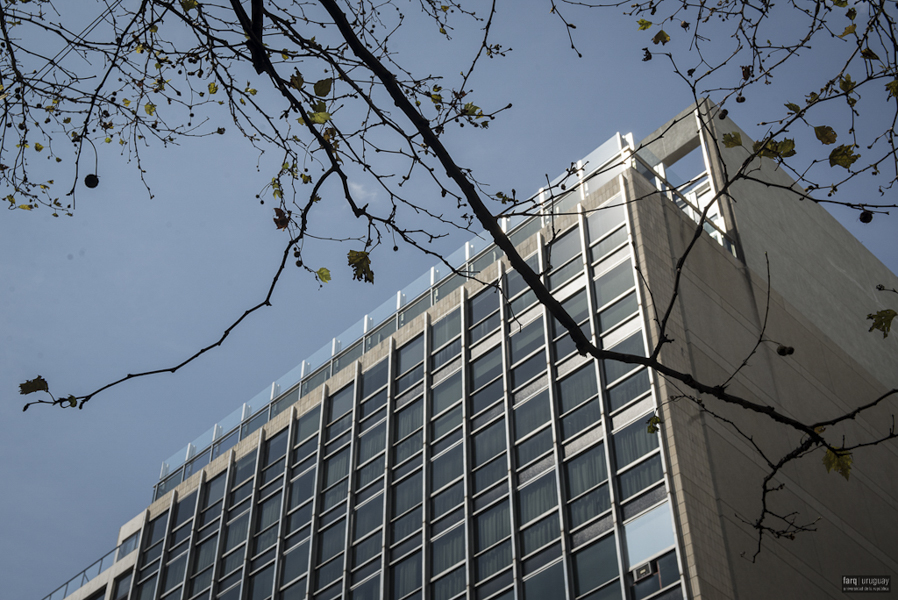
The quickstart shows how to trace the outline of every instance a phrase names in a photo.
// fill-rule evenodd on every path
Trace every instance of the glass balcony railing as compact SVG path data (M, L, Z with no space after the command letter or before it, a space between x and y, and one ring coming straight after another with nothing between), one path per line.
M43 600L61 600L69 596L104 572L116 562L137 549L140 536L139 532L126 539L123 543L106 554L52 592L43 598Z

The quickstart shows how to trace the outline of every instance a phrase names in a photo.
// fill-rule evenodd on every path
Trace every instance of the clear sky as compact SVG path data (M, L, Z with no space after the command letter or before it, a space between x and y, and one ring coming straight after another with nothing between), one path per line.
M286 271L269 307L249 317L223 344L179 372L134 380L96 396L83 411L33 407L23 415L17 384L40 373L61 395L85 393L128 372L171 366L212 341L247 308L263 299L287 238L273 226L271 203L261 206L254 196L271 177L270 164L234 133L163 149L157 144L147 152L145 166L155 197L150 200L130 165L107 147L101 148L98 189L80 191L75 217L53 219L47 210L5 212L0 220L0 455L0 589L0 598L38 600L115 546L118 527L147 507L163 461L425 271L435 261L403 246L394 254L389 243L373 252L376 286L352 282L343 247L312 250L306 260L331 269L333 281L320 288L311 276L292 267ZM547 2L500 2L495 28L496 40L514 49L506 58L485 61L471 85L475 103L485 108L514 104L484 131L465 128L445 137L458 162L493 190L529 194L617 132L632 132L638 141L693 101L664 58L643 63L641 48L651 44L632 19L610 9L599 13L576 13L574 37L583 58L570 51L566 29L549 14ZM452 42L430 30L413 33L396 49L419 71L457 73L470 53L470 37L460 33ZM795 84L794 102L818 84L804 82L814 74L814 61L730 109L730 117L759 138L763 109L780 106ZM895 217L878 217L864 227L853 212L838 209L833 213L894 272L898 269ZM320 224L334 227L349 216L338 198L329 198ZM372 182L361 179L352 183L373 206L383 201ZM459 233L435 246L442 251L456 250L469 236ZM870 187L843 191L851 201L874 193ZM83 1L86 11L104 6ZM863 315L879 307L856 307Z

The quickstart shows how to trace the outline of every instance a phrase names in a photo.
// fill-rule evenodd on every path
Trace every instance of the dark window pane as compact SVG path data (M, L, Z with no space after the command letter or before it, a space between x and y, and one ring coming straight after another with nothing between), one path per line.
M568 498L573 498L604 481L607 477L604 452L604 442L569 461L566 465L566 469L568 480Z
M607 391L611 411L615 411L642 394L649 390L650 386L648 371L644 369L623 381Z
M349 449L347 448L325 461L324 470L324 476L323 487L326 488L337 482L348 474L350 454Z
M351 410L353 405L354 397L354 386L350 385L332 394L329 400L329 410L327 422L331 422Z
M388 373L388 365L389 361L384 360L362 374L362 398L366 397L387 383Z
M588 493L570 504L570 511L571 527L576 527L609 509L611 505L608 487L606 484Z
M359 437L359 448L358 461L360 464L365 462L384 449L385 443L386 422L382 423L363 436Z
M269 466L279 459L285 456L288 443L288 430L285 429L266 441L265 460L262 467Z
M163 594L170 590L183 581L187 562L187 554L185 553L173 561L165 567L164 571L162 589Z
M500 324L500 317L498 311L474 326L470 327L470 344L474 344L488 335L498 328Z
M601 406L599 398L594 398L575 411L571 413L562 419L562 430L564 438L568 439L582 431L598 423L601 419Z
M435 323L433 325L431 330L432 334L432 348L440 348L461 332L461 325L460 310L456 309L449 314Z
M175 529L186 522L189 519L193 517L196 503L196 491L179 499L175 507L173 522L170 529Z
M424 349L424 338L422 334L401 348L397 349L397 373L402 374L415 365L423 361Z
M149 547L162 540L165 534L166 524L167 524L168 512L166 512L151 521L147 524L144 536L146 540L145 544L145 548Z
M557 505L557 491L554 470L523 488L519 491L520 511L520 521L523 525Z
M501 419L495 423L474 436L474 467L478 466L506 449L505 420Z
M629 354L644 357L645 355L642 332L638 331L624 340L607 350L625 354ZM635 368L639 368L639 365L610 360L604 360L603 365L606 382L612 382L618 379L622 376Z
M339 554L344 549L345 539L345 521L340 521L338 524L320 533L319 538L319 549L318 562L321 563Z
M455 408L432 422L432 439L438 439L451 431L461 424L462 420L462 407L460 404Z
M592 362L559 382L558 393L562 413L569 411L583 402L595 396L598 392L598 388L595 371Z
M456 478L462 475L463 469L463 444L459 444L433 461L432 466L432 489L436 490L441 488Z
M435 519L443 515L462 503L464 496L464 482L461 481L432 498L433 513L432 518Z
M560 534L559 520L557 513L553 513L524 530L522 534L522 551L523 555L529 554L535 550L542 547L558 538Z
M278 493L259 504L256 513L256 531L261 531L279 520L281 504L281 492Z
M583 272L583 266L581 260L576 259L571 261L548 276L548 286L550 290L554 290L575 276Z
M550 421L551 415L548 390L545 390L536 396L528 400L523 404L516 407L514 411L515 439L518 440L535 430L544 425Z
M415 553L410 557L399 563L392 568L393 590L393 599L397 600L412 592L421 586L421 582L422 574L420 553Z
M207 482L205 496L202 506L203 509L208 508L222 499L224 494L226 479L226 473L222 473L222 474Z
M503 382L500 378L489 385L472 396L472 414L478 413L503 397Z
M499 308L499 304L500 296L496 287L489 287L483 292L473 298L469 301L470 323L474 324L480 321Z
M403 308L399 315L399 326L401 327L410 322L429 308L431 303L430 293L420 299L412 305Z
M511 385L513 389L520 386L546 370L546 358L544 352L539 352L531 358L526 360L511 371Z
M359 539L381 525L383 520L383 494L375 499L365 504L355 511L354 534L353 539Z
M442 578L433 584L433 594L432 596L434 600L447 600L459 594L464 590L466 581L465 567L460 567Z
M516 271L509 271L506 276L506 288L508 297L512 298L525 289L527 285L522 276ZM538 254L533 254L525 260L525 261L532 270L537 271L538 269Z
M436 575L446 570L464 559L465 555L465 527L455 527L455 529L432 542L433 560L433 574Z
M354 547L353 552L353 565L357 566L361 565L378 554L382 551L382 538L379 533L366 539Z
M516 449L518 465L520 467L530 462L536 458L549 451L553 445L552 427L546 429L518 445Z
M625 499L630 497L654 483L661 480L663 473L660 455L657 455L627 471L620 476L621 498Z
M512 334L509 340L511 356L511 362L515 363L544 345L543 319L539 318L524 327L519 331L514 331L518 328L513 324L510 326L512 330Z
M658 447L658 435L648 433L646 424L642 420L639 420L613 435L614 446L618 468L625 466Z
M395 485L393 489L394 496L393 501L393 515L396 516L401 514L416 505L421 503L422 499L422 472L420 471L410 477Z
M618 569L615 539L613 534L575 554L573 562L575 594L579 595L589 591L608 581L613 578L618 576Z
M461 352L461 338L457 338L457 339L434 353L432 359L432 369L435 370L447 363Z
M241 432L240 436L241 440L246 438L265 424L268 420L268 409L267 407L258 414L252 417L249 421L245 422L241 425Z
M638 308L638 303L635 291L614 304L600 312L598 316L599 324L599 332L604 333L637 312Z
M309 542L307 541L283 557L281 583L287 583L306 573L308 568Z
M450 406L462 397L462 374L460 370L433 388L433 414L438 414Z
M423 423L423 399L419 399L402 410L396 413L395 421L396 431L394 440L398 441L420 428Z
M364 349L361 340L358 343L343 352L333 360L333 374L337 373L351 364L362 355Z
M602 307L612 300L621 295L634 285L634 280L633 269L629 260L613 268L598 279L594 283L598 309Z
M369 483L382 476L384 471L384 458L382 457L366 465L359 470L358 479L358 487L363 487Z
M506 500L475 517L476 545L475 551L479 552L484 549L489 547L510 535L511 531L510 525L508 500Z
M552 270L563 264L576 255L579 254L581 249L579 235L579 228L575 227L570 231L562 235L549 240L547 247L547 259L549 264L548 268Z
M480 581L493 575L511 564L511 542L507 541L477 557L476 562L476 572L477 580Z
M226 535L224 552L227 552L243 542L246 538L249 521L249 514L246 513L228 525L226 529Z
M315 408L301 416L297 422L297 426L296 441L299 442L303 441L310 436L318 432L319 426L320 406L316 406Z
M503 455L494 460L475 472L474 481L475 493L478 493L507 475L507 458Z
M419 507L393 522L391 526L392 540L395 542L401 540L415 532L419 531L422 526L422 509Z
M611 235L607 237L591 249L591 261L594 262L602 258L611 251L617 248L627 240L627 231L625 227L621 227Z
M249 590L247 596L247 600L264 600L271 597L274 572L274 564L271 565L259 572L249 578Z
M542 571L524 582L524 600L541 600L547 598L555 597L560 591L565 589L563 567L563 563L559 562Z
M394 447L394 464L399 464L419 452L423 447L423 431L420 430L406 439Z
M380 392L366 401L360 406L361 414L363 419L371 415L386 404L387 396L387 390L385 389Z
M315 470L312 470L299 477L291 483L290 492L289 509L295 508L310 498L314 492L315 482Z
M250 452L237 460L234 473L234 484L231 489L233 489L238 485L255 474L256 455L255 452Z
M330 442L349 430L351 428L353 420L351 414L347 414L347 415L327 427L325 441Z

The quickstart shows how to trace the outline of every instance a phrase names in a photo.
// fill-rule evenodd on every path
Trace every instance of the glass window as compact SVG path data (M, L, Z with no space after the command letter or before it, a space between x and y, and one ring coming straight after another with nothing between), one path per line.
M568 497L573 498L604 481L607 477L604 452L604 442L596 446L574 458L566 464L566 469L568 481Z
M613 534L582 550L575 554L573 559L574 581L575 594L579 596L618 576L618 566L615 538Z
M438 439L453 430L462 423L462 407L459 403L455 408L432 422L432 439Z
M384 421L359 438L358 464L362 464L366 462L384 449L385 445L386 422Z
M624 533L627 544L628 563L631 568L640 564L650 557L674 545L675 542L669 504L664 503L639 517L624 526Z
M494 483L505 477L507 473L507 458L503 455L488 463L474 473L474 483L475 493L482 491Z
M318 562L322 563L343 551L345 542L345 521L341 520L335 525L325 530L319 534L319 549Z
M459 444L453 448L434 460L432 464L432 490L438 490L456 478L462 475L464 463L463 462L463 444Z
M587 227L590 239L594 241L600 239L625 221L625 205L615 200L614 204L605 206L591 213L587 219Z
M203 510L220 501L223 497L226 483L226 473L223 473L207 482L205 488L205 497L202 506Z
M618 247L622 244L627 241L627 231L625 227L622 227L613 233L594 246L591 251L591 261L594 262L602 258L610 252Z
M476 551L481 551L510 536L511 532L510 525L508 500L505 500L497 505L479 514L475 518Z
M287 583L306 573L308 569L309 547L309 542L307 541L287 554L283 555L281 583Z
M332 422L352 409L354 398L354 386L350 385L342 389L331 395L329 403L328 423Z
M575 227L568 232L549 241L547 245L547 253L548 267L551 271L562 265L575 256L579 254L581 249L579 235L579 228Z
M658 434L649 434L645 422L638 420L613 435L617 464L619 468L625 466L658 447Z
M524 596L525 600L542 600L548 598L557 597L559 592L565 589L563 566L563 562L559 562L542 571L524 582Z
M475 414L492 405L497 401L503 397L503 383L502 379L498 379L478 392L472 395L472 414Z
M472 362L471 368L472 382L472 389L477 389L501 374L502 370L502 359L501 346L498 346L476 360Z
M393 583L393 600L398 600L412 592L421 586L421 581L422 577L420 552L414 554L410 557L392 567Z
M285 456L288 443L288 430L285 429L266 441L265 459L263 466L269 466L284 456Z
M594 283L597 307L602 307L625 292L625 291L634 286L634 281L633 270L629 260L615 267L597 279Z
M291 483L290 490L290 500L289 509L295 508L312 497L315 486L315 470L311 470L296 479Z
M319 428L320 406L317 406L297 419L296 443L304 441L310 436L318 433Z
M230 551L246 539L249 521L249 513L245 513L227 525L226 532L224 553Z
M529 554L535 550L542 547L558 538L560 534L559 518L554 512L522 531L522 551L523 555Z
M340 480L348 474L350 458L349 449L348 447L326 461L324 467L324 475L323 488L326 488Z
M625 354L629 354L644 357L646 353L644 347L642 332L638 331L614 346L607 350ZM606 382L613 382L634 369L639 367L639 365L611 360L604 360L603 365Z
M183 524L189 519L193 517L196 503L196 491L184 497L179 499L175 507L172 529L176 529Z
M264 600L271 597L274 572L274 564L272 564L249 578L249 583L248 587L247 600Z
M115 582L112 598L112 600L127 600L128 594L130 589L133 571L129 571L126 575L119 577Z
M439 574L461 561L465 559L465 527L456 527L456 528L432 542L433 560L433 574Z
M461 339L458 338L433 354L432 361L432 369L435 370L444 365L461 353Z
M460 334L461 330L461 318L459 309L456 309L435 323L433 325L431 330L432 334L432 348L439 348Z
M564 440L568 439L601 421L601 405L598 398L594 398L566 416L562 418L561 424Z
M603 513L611 507L608 485L606 484L591 491L570 503L570 519L572 528L580 525Z
M393 509L393 515L397 516L405 512L422 501L422 472L418 471L417 473L395 485L393 489L394 496Z
M414 366L423 361L424 349L424 337L422 334L404 346L398 349L397 354L397 373L404 373Z
M433 591L432 598L435 600L448 600L459 594L464 590L466 583L466 570L463 566L443 577L433 584Z
M524 327L518 332L511 335L509 341L511 356L511 362L515 363L536 350L544 346L543 319L540 317ZM511 328L513 332L517 327L512 323Z
M354 539L358 539L369 533L381 525L383 520L383 495L381 494L371 501L356 509L356 513L354 527Z
M608 398L611 411L615 411L646 392L650 389L650 383L647 370L644 369L616 385L608 390Z
M474 436L474 463L477 467L506 449L505 420L501 419Z
M512 298L524 290L528 287L522 276L516 271L512 270L507 273L506 278L507 297ZM533 271L538 271L538 254L533 254L524 260Z
M423 421L423 399L419 399L407 407L396 413L395 423L396 431L394 440L399 441L411 433L422 427Z
M281 503L281 492L278 493L259 504L257 512L257 526L256 531L262 531L279 520Z
M514 408L515 439L519 440L533 431L546 424L551 420L551 410L549 402L549 390L545 390L528 400L523 404Z
M362 374L362 398L366 397L386 384L388 377L388 370L389 364L386 359Z
M638 300L634 291L599 313L598 317L600 333L605 333L638 311Z
M433 513L432 518L436 519L462 503L464 496L464 482L461 481L444 491L433 497L432 506Z
M561 411L565 413L598 394L598 387L596 379L594 365L590 362L585 366L559 382L558 388Z
M185 574L187 561L187 554L185 553L167 565L164 570L162 590L161 591L163 594L182 582Z
M149 522L146 527L145 539L146 538L145 548L152 546L164 538L168 515L168 511L163 514Z
M651 458L621 474L620 478L621 498L625 499L632 496L656 482L662 479L663 473L660 455L656 455Z
M433 388L433 414L438 414L462 398L462 374L460 370Z
M491 286L481 293L474 297L469 301L470 323L475 324L481 321L499 308L499 304L500 296L497 288Z
M523 525L557 505L557 490L554 470L519 490L520 512L520 520Z
M518 466L524 466L538 457L551 450L553 445L553 436L551 426L547 428L518 445L516 449L517 455Z
M509 540L494 547L477 557L476 562L476 576L478 581L488 578L508 566L512 564L511 542ZM509 576L509 583L512 581ZM510 576L511 572L506 573Z
M252 477L255 473L256 457L256 453L252 451L237 460L235 467L232 489L241 483Z

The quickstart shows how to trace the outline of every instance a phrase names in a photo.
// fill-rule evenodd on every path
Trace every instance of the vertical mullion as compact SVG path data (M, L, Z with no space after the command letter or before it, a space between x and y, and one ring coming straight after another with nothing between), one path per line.
M343 570L341 590L341 598L348 598L349 590L351 585L350 568L350 555L352 539L352 532L354 523L353 512L355 505L355 500L354 496L356 487L354 473L356 473L358 444L356 442L359 436L359 429L358 408L360 393L359 370L356 366L352 382L353 390L353 399L350 411L352 417L350 449L346 505L346 509L343 558Z
M319 423L317 439L315 484L315 491L312 498L312 515L310 525L309 552L306 583L307 589L307 596L311 596L314 590L315 576L314 566L317 562L318 526L320 519L318 514L319 500L322 496L324 448L326 421L326 408L325 403L327 386L321 386L319 405Z
M283 540L286 517L287 497L287 486L290 480L290 474L292 454L296 429L295 424L295 407L290 407L290 417L287 429L287 441L284 460L284 472L281 477L282 478L281 493L281 503L277 527L278 531L275 544L275 559L272 586L272 598L274 598L279 586L278 582L283 566L283 561L281 558L284 544Z

